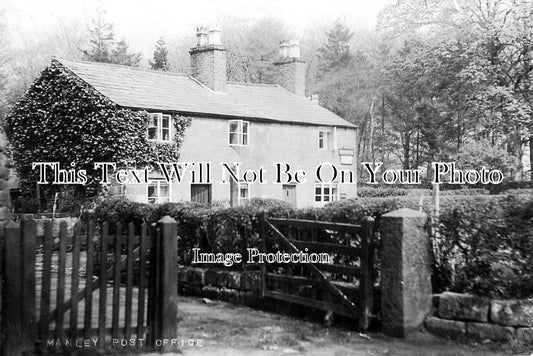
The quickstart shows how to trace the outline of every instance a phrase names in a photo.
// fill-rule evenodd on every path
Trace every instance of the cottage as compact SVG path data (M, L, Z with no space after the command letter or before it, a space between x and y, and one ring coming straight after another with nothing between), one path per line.
M350 181L340 182L341 175L333 176L333 170L355 172L356 127L318 104L316 98L305 97L305 64L300 58L299 44L295 42L281 42L278 61L274 64L279 74L279 84L228 83L226 73L226 51L222 45L220 31L215 29L198 28L197 45L190 50L192 76L152 71L116 65L56 59L60 64L97 91L122 108L147 111L150 116L147 139L168 144L173 138L172 114L191 117L191 124L186 128L180 150L180 161L197 165L188 168L209 171L209 181L193 181L186 179L169 183L163 179L143 185L125 185L121 193L131 200L152 203L187 201L209 202L228 201L233 205L238 205L254 197L274 198L284 200L295 206L319 206L330 201L356 196L355 177ZM297 170L306 173L305 180L289 180ZM253 182L250 177L256 177L262 167L265 182ZM316 176L316 170L323 162L322 183ZM240 174L237 182L231 178L231 170ZM241 174L247 170L254 171L244 179ZM280 179L276 183L276 173Z

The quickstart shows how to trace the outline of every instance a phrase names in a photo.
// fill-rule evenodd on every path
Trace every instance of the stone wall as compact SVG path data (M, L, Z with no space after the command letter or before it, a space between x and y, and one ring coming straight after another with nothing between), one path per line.
M185 267L181 266L178 270L178 287L180 294L200 296L211 299L217 299L236 304L241 304L253 307L260 307L262 303L261 290L261 271L249 271L239 272L233 271L192 267Z
M468 339L482 342L488 340L498 342L508 342L516 340L525 344L533 344L533 299L513 300L499 300L477 297L472 295L447 292L433 296L433 309L432 314L426 318L425 324L426 328L430 333L440 336L453 339Z

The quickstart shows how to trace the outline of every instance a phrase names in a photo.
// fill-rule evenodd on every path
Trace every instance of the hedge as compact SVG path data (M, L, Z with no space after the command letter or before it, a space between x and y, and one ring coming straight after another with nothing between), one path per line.
M501 195L441 196L440 205L440 222L431 238L433 247L433 292L452 291L470 293L499 298L513 298L533 297L533 207L533 195L505 196ZM292 217L325 221L356 223L364 216L374 216L378 227L383 214L401 208L421 209L430 215L433 209L431 197L400 196L381 198L358 198L333 202L322 208L294 209L282 202L274 200L254 199L246 206L228 208L191 203L170 203L157 206L123 201L105 202L94 211L94 218L100 222L132 221L139 225L144 221L151 223L166 215L170 215L178 222L179 228L180 263L187 264L191 262L191 248L198 247L207 252L234 252L245 251L247 247L260 247L261 216Z
M364 186L358 189L358 196L363 198L370 197L382 197L405 196L430 196L433 194L431 189L405 188L400 188L390 187L386 188L382 187L368 187ZM488 189L474 188L469 189L443 190L439 191L441 196L446 195L487 195L491 193Z

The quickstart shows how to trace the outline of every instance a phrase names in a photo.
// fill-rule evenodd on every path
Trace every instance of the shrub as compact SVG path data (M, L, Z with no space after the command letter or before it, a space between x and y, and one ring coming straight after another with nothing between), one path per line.
M499 184L488 185L488 189L490 190L491 194L499 194L501 193L506 194L505 191L512 189L533 189L533 181L513 181L505 180Z
M364 198L383 197L406 196L432 196L432 189L404 188L388 188L378 187L374 188L366 187L362 187L358 189L358 196ZM486 195L490 194L490 190L479 188L474 188L472 189L464 189L444 190L440 190L440 196L449 195Z
M82 217L84 220L91 219L97 223L100 224L107 221L109 224L110 231L115 232L115 225L119 222L124 224L132 222L138 229L143 222L150 223L150 218L155 207L154 205L134 202L128 200L116 199L110 199L102 201L94 210L94 212L85 212Z
M525 189L511 189L500 192L499 194L506 195L514 195L529 194L533 194L533 188L528 188L530 189L523 188Z
M533 249L533 199L529 196L492 197L488 199L458 200L454 205L442 210L440 217L439 234L432 237L435 249L434 278L433 285L436 292L448 289L455 291L501 298L533 296L533 259L530 254Z
M473 188L471 189L448 190L444 190L440 191L440 194L444 196L444 195L448 196L449 195L489 195L490 193L491 192L487 189L479 188Z
M409 194L409 190L404 188L388 188L378 187L374 188L370 187L362 187L358 189L357 193L359 197L379 197L400 196L404 196Z

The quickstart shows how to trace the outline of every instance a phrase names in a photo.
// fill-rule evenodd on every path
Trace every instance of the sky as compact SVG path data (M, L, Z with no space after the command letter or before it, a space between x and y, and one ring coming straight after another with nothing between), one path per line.
M264 17L273 17L281 19L296 36L302 36L309 27L314 24L325 25L333 23L337 18L341 18L352 30L371 29L375 26L378 13L382 7L395 1L391 0L247 0L196 0L192 1L170 0L145 1L139 0L16 0L0 0L6 12L10 34L18 45L24 46L24 42L38 39L40 34L62 22L75 22L85 29L89 23L99 5L107 9L107 18L115 27L116 37L125 37L132 49L149 54L158 38L162 36L168 39L189 33L194 33L197 26L203 25L211 26L217 24L224 17L237 16L249 21Z

